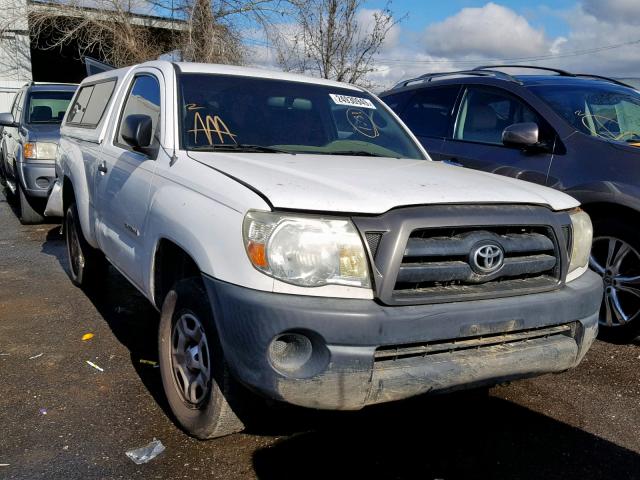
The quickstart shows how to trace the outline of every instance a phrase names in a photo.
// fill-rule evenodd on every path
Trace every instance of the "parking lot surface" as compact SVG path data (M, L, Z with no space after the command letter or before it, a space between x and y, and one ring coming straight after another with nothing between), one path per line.
M598 340L579 368L560 375L549 375L479 392L416 399L352 412L320 412L278 407L248 432L204 443L188 437L173 423L161 388L159 370L149 363L157 360L156 342L158 314L113 268L98 290L88 294L72 286L65 272L65 247L57 225L21 226L4 197L0 197L0 478L21 479L46 478L82 479L139 478L151 479L206 478L361 478L422 479L486 478L575 479L640 479L640 342L621 346ZM124 452L147 444L156 437L167 449L146 465L135 465ZM81 340L86 333L95 335L91 339Z

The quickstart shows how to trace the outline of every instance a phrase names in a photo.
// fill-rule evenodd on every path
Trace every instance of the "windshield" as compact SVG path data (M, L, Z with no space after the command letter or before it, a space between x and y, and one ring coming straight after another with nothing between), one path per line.
M551 86L535 86L529 88L547 103L573 126L584 133L592 136L614 141L627 142L640 142L640 94L632 89L613 85L584 86L570 85L562 86L555 85Z
M73 91L35 91L30 94L29 103L27 109L27 123L31 124L36 123L61 123L69 103L74 93Z
M201 74L182 74L181 81L182 145L189 150L244 150L254 152L284 152L344 155L361 155L425 159L411 138L378 100L362 91L296 82L248 77Z

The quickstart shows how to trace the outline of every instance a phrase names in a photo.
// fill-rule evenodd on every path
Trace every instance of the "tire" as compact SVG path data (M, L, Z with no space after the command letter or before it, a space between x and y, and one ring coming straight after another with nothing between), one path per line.
M4 170L3 162L2 158L2 154L0 152L0 186L5 187L7 186L6 178L6 174Z
M30 199L24 192L20 184L19 180L17 180L16 185L19 201L18 205L19 217L20 222L24 225L38 224L43 222L44 218L34 206L38 203L35 199Z
M103 254L89 245L84 236L80 224L76 204L72 203L67 209L64 220L64 234L67 254L70 279L74 285L82 288L86 288L94 286L98 280L102 279L106 271L107 262Z
M217 438L245 430L244 424L240 417L250 394L231 376L221 348L207 294L200 278L189 278L176 283L163 302L159 331L159 354L161 378L168 402L177 422L186 433L200 439ZM188 348L194 348L187 354Z
M594 219L594 238L590 260L590 267L603 278L605 291L600 312L600 332L602 338L620 342L628 342L640 335L640 237L636 229L625 223L614 218Z

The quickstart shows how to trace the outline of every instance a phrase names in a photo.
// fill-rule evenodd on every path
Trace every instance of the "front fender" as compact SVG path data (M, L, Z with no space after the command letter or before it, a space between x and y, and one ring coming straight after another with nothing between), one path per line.
M572 196L581 202L581 204L587 206L594 203L612 203L624 206L640 212L640 187L631 184L627 184L620 182L603 181L574 186L564 191L566 193Z
M151 202L145 235L146 244L143 250L147 256L143 260L147 266L144 281L146 290L153 293L153 269L155 254L160 240L165 239L173 242L191 256L203 273L223 281L261 290L273 291L273 279L259 272L251 265L245 252L242 234L242 224L245 212L241 212L195 191L173 183L169 183L159 187ZM238 185L239 190L245 188Z

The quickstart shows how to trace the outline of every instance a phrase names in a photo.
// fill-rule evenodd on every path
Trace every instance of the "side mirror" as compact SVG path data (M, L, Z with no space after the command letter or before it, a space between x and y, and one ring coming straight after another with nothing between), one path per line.
M531 147L539 145L539 128L537 124L533 122L528 122L524 123L515 123L505 128L502 134L502 142L505 146L522 147Z
M0 126L4 126L11 127L16 126L15 123L14 117L13 117L12 113L0 113Z
M142 114L133 114L126 117L121 128L121 135L125 142L137 150L144 149L150 146L152 141L153 124L152 119L150 116Z

